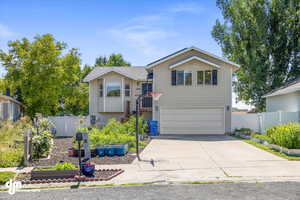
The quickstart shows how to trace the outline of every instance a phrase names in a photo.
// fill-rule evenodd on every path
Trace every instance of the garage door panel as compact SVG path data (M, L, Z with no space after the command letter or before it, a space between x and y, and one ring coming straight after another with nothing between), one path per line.
M223 120L223 116L221 115L205 115L201 116L195 115L190 115L192 116L187 115L183 117L178 115L164 115L160 118L166 122L168 121L172 122L177 121L175 122L188 121L192 121L196 119L199 121L218 121Z
M180 126L184 126L186 127L195 126L199 127L204 126L217 126L219 125L223 127L223 124L220 119L219 121L203 120L205 121L194 122L196 121L165 121L163 122L163 126L175 126L173 127Z
M162 109L160 112L160 130L161 134L224 134L224 108L192 108L190 109Z
M198 115L200 114L199 111L200 109L169 109L167 110L162 110L161 113L164 114L171 114L169 115L176 114L180 114L185 113ZM201 109L201 115L202 114L210 114L208 115L215 114L219 114L223 113L223 110L219 109Z
M185 135L183 134L190 135L220 135L224 134L224 132L222 129L221 131L217 130L202 130L204 131L200 130L201 131L197 130L182 131L180 130L172 130L170 131L164 131L164 134L162 135L172 134Z

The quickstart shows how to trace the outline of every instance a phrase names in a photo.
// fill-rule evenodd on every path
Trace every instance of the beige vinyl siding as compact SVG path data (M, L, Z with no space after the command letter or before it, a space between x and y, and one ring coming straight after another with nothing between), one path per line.
M225 131L228 132L231 130L231 97L232 89L231 87L232 67L225 63L217 60L193 50L158 65L153 68L154 78L154 83L153 85L154 91L162 92L163 94L159 100L159 102L154 104L153 115L154 120L160 120L159 111L160 109L177 108L182 108L211 107L220 107L225 108ZM192 71L192 86L171 86L171 70L169 69L169 65L179 60L192 55L195 55L206 59L210 59L211 61L220 65L220 69L213 67L205 63L203 63L197 60L193 60L175 68L177 70L185 70ZM197 71L202 70L212 70L217 69L218 71L218 85L197 85ZM229 110L227 110L227 106L229 106Z
M300 91L292 93L280 95L267 97L266 100L266 111L269 112L283 111L290 112L295 112L300 111Z
M89 111L90 115L95 115L98 111L100 106L99 103L101 103L99 97L99 83L103 80L96 79L94 80L92 80L89 84Z
M137 88L140 83L139 82L125 77L121 75L114 72L112 72L105 75L98 79L96 79L90 82L89 87L89 99L90 105L89 103L90 114L102 113L103 112L118 112L123 113L124 110L125 112L126 106L126 101L130 101L130 111L134 111L135 109L135 101L137 93ZM122 85L121 86L121 94L123 94L119 97L107 97L106 94L106 84L110 82L117 82L122 83L122 79L124 80ZM126 83L130 84L130 96L128 97L125 96L124 88ZM103 97L100 97L100 83L103 83L104 93L103 92ZM124 95L123 102L122 99L122 95ZM105 105L104 107L104 103L105 101ZM123 110L122 108L123 105Z

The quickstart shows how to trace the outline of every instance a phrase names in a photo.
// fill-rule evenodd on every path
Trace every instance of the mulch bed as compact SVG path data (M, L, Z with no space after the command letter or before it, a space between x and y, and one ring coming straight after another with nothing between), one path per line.
M22 182L22 184L30 184L49 183L58 183L77 182L97 181L106 181L110 180L115 177L124 172L124 170L118 169L104 169L102 170L96 170L93 177L79 176L80 175L73 177L75 178L71 178L51 179L47 179L33 180L32 181L30 172L26 173L22 173L17 176L16 179L17 180Z
M57 163L61 161L73 163L73 164L78 165L78 158L76 157L69 157L68 154L68 148L72 147L72 143L73 139L71 138L55 138L54 141L54 146L51 153L50 158L51 159L42 159L30 162L28 166L53 166ZM135 152L129 151L125 156L103 157L94 157L91 159L91 163L92 162L99 165L123 164L129 164L133 162L133 161L136 157Z

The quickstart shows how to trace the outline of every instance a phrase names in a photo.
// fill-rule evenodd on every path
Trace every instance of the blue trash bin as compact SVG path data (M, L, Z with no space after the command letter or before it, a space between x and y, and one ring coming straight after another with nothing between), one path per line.
M154 120L153 120L149 122L150 128L150 135L153 136L157 136L158 134L158 122Z

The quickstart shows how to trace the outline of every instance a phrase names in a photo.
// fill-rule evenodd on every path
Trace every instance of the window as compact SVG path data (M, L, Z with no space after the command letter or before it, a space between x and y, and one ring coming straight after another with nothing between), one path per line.
M100 83L99 88L99 96L102 97L103 97L103 85L104 84Z
M172 79L171 81L172 85L192 85L192 72L184 70L180 70L180 71L173 70L171 76L172 74Z
M218 70L213 70L212 73L212 83L213 85L217 85L218 83L218 75L217 77L218 73Z
M212 71L210 70L206 70L205 73L205 84L207 85L211 85L212 83Z
M142 94L145 95L150 92L152 92L152 83L142 83Z
M175 71L177 72L176 75L176 85L184 85L184 71Z
M192 85L192 72L188 71L184 71L184 79L185 85Z
M108 83L107 86L107 97L119 97L121 93L121 85L120 83L116 83L115 81L115 83L111 82L112 83Z
M204 75L203 71L197 71L197 83L198 85L202 85L204 82Z
M125 84L125 96L128 97L130 96L130 84Z

